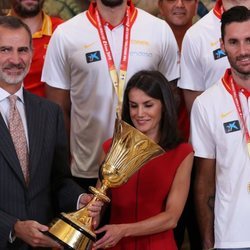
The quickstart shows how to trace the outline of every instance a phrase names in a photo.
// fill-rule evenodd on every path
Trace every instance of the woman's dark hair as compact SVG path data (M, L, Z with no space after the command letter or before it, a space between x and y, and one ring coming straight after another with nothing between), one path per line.
M244 6L235 6L226 11L222 14L221 23L221 34L222 40L224 40L225 34L225 26L232 23L233 22L240 22L238 23L249 21L250 19L250 10Z
M163 110L162 115L160 127L160 138L159 145L165 149L171 149L176 147L181 141L178 129L177 120L177 114L174 97L171 88L170 84L164 76L164 75L157 71L139 71L138 73L134 74L128 82L125 90L124 95L122 114L122 119L126 122L133 126L134 126L131 119L129 109L129 98L128 96L131 89L136 88L140 89L144 92L149 96L153 98L161 101Z

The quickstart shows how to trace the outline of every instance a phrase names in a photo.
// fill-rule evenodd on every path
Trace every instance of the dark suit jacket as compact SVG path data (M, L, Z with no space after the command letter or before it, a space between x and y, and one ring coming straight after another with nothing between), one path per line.
M78 197L83 191L79 186L72 181L68 162L68 156L67 139L65 131L62 112L59 106L46 100L29 93L24 90L24 99L27 122L29 143L29 158L30 180L28 187L26 186L19 162L14 147L9 131L1 115L0 116L0 249L14 249L18 250L29 249L19 238L12 244L8 243L9 238L9 234L17 220L35 220L43 224L48 224L55 215L56 209L67 212L75 210Z

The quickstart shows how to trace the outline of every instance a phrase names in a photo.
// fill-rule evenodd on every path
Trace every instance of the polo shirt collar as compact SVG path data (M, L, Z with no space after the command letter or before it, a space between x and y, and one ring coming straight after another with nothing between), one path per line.
M221 19L221 17L224 11L224 6L223 8L222 0L217 0L215 5L213 9L213 11L216 17L220 19Z
M52 22L50 16L48 16L44 11L43 14L43 18L42 29L40 31L36 32L31 36L34 38L40 38L45 35L47 36L51 36L53 32L52 26Z
M222 79L223 84L227 91L232 95L233 93L233 91L232 91L230 82L232 77L231 70L232 69L227 69ZM250 92L245 88L241 86L236 83L235 82L235 86L237 93L241 92L242 93L246 96L246 98L250 97Z
M95 18L96 4L95 2L91 2L89 6L89 8L87 12L87 16L91 22L96 28L97 26L97 24ZM128 7L130 8L131 18L131 23L133 23L135 19L137 14L137 10L131 0L128 0L127 3ZM111 30L115 27L110 24L103 19L101 19L103 25L107 25ZM125 24L126 20L125 16L124 18L121 22L121 23L116 26L118 26L122 24Z

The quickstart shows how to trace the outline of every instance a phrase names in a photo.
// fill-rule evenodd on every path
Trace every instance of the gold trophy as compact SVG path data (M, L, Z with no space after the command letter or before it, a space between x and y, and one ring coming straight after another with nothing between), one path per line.
M110 200L106 195L107 188L113 188L118 187L127 182L129 178L149 160L165 152L160 146L151 140L145 135L130 125L120 119L116 119L115 128L112 145L99 171L99 176L101 183L101 187L99 188L90 187L91 192L94 194L94 197L87 206L72 213L61 213L52 225L47 233L49 236L61 244L67 249L83 250L90 249L93 240L95 242L96 236L92 227L92 218L88 214L88 208L94 201L99 200L105 202L109 202Z

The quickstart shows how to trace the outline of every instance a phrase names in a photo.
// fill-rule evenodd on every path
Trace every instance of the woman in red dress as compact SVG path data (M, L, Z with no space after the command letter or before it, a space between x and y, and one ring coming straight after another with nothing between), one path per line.
M111 190L111 212L110 223L96 230L96 233L104 233L104 236L94 244L94 249L107 248L114 250L176 250L177 248L174 238L173 231L183 210L188 195L193 158L193 150L190 144L182 142L177 131L177 119L175 103L172 91L170 85L164 76L158 71L140 71L133 76L128 83L124 94L124 98L122 116L123 120L130 124L160 145L166 152L148 162L128 180L128 182L120 187ZM104 143L104 153L107 153L111 145L111 139Z

